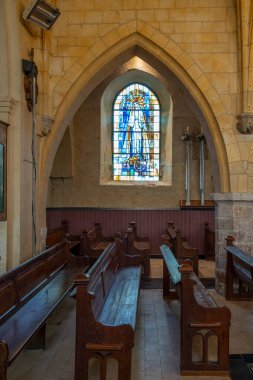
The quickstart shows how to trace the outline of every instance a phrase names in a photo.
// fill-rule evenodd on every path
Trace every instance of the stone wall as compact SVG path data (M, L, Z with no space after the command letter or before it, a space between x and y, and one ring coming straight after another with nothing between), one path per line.
M253 253L253 194L237 193L227 193L225 194L213 194L212 197L216 203L215 223L216 241L216 289L221 294L225 293L226 260L226 251L223 249L226 244L225 238L232 235L236 239L235 244L239 246L245 253L252 255Z
M74 86L80 87L86 80L91 80L91 72L96 72L100 65L100 57L105 66L107 59L106 54L111 54L111 59L115 61L115 56L131 46L140 45L165 62L164 54L168 54L168 62L175 71L178 64L178 78L186 81L185 72L191 79L193 83L188 82L190 92L195 92L193 84L197 86L204 96L200 103L206 99L216 117L208 122L215 148L221 152L215 152L220 162L222 177L228 174L225 167L227 160L232 163L240 161L239 141L235 133L235 115L240 112L238 67L236 8L233 1L158 1L154 2L115 1L111 0L103 1L92 1L87 3L77 0L70 1L61 1L57 3L62 13L53 30L51 41L48 69L50 79L48 85L49 98L53 101L48 103L48 112L55 116L64 103L66 93L69 101L75 103ZM246 192L249 182L240 176L250 175L245 172L245 167L237 168L231 183L235 188L244 187ZM226 179L222 178L221 188L227 190L230 185ZM218 133L214 132L216 120L222 132L222 140ZM66 103L63 110L69 111ZM56 128L61 127L56 124Z
M128 66L126 65L101 83L81 106L74 117L71 129L73 152L73 175L68 177L64 174L66 170L64 163L69 154L64 144L66 143L66 135L63 139L56 156L50 181L48 203L48 207L61 207L72 206L79 207L124 208L179 208L179 199L186 199L185 190L185 145L181 140L181 136L188 125L194 134L201 129L199 121L172 77L162 78L171 97L173 111L171 115L172 119L172 140L170 144L172 152L172 183L159 183L129 184L110 181L106 184L100 184L101 158L100 150L105 141L101 139L101 99L105 89L114 77L119 81L123 72L128 70ZM199 142L191 143L191 199L200 199L199 190ZM213 191L213 185L210 155L207 148L205 164L206 200ZM111 117L107 127L111 127L112 119ZM58 176L55 175L55 167L58 169ZM108 108L112 109L112 104L109 104ZM161 139L165 138L162 133ZM160 94L156 92L158 98ZM59 170L62 166L62 172ZM171 152L163 152L167 154Z
M30 0L0 1L3 17L0 36L1 56L0 119L8 123L8 206L7 227L0 230L4 232L3 245L8 254L7 266L11 267L31 256L32 219L31 214L31 114L27 111L23 87L23 75L21 67L21 60L28 57L29 50L34 46L35 52L34 58L39 70L38 80L39 92L37 108L37 211L37 244L39 249L44 245L46 230L46 205L62 205L66 203L89 205L91 189L85 189L85 197L81 196L76 179L78 174L83 174L82 169L69 175L74 166L68 168L63 181L59 177L55 179L47 194L48 183L56 153L63 137L72 120L78 121L80 105L87 119L86 100L89 95L93 96L99 85L124 63L135 56L137 48L142 49L150 63L157 61L156 67L159 72L162 65L169 69L183 86L185 99L187 91L191 98L191 117L188 113L184 121L192 117L205 126L212 165L209 171L220 184L220 188L213 191L253 193L253 139L252 135L240 135L236 128L236 115L245 112L252 112L252 53L251 2L227 0L148 0L144 1L122 0L61 0L53 1L62 12L51 31L43 31L38 27L23 21L23 10L31 4ZM165 188L147 189L148 197L144 203L157 198L156 203L162 207L175 204L175 192ZM182 167L178 159L182 160L182 156L173 159L173 183L178 183L177 198L183 197ZM94 186L93 204L111 204L110 196L103 197L97 181L92 179ZM94 148L97 153L95 167L99 171L99 131L97 128ZM81 152L75 147L71 154L74 160ZM180 123L180 115L174 119L174 126ZM76 134L77 127L75 123L72 131ZM99 175L96 171L93 177L99 179ZM174 142L179 128L173 135ZM193 177L193 186L198 182ZM98 104L93 107L98 112ZM207 191L212 191L210 184ZM57 198L62 191L61 199ZM43 131L45 120L47 125Z

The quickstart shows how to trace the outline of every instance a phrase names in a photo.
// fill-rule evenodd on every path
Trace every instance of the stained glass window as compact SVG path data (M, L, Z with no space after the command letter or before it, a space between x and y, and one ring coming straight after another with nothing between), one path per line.
M159 102L155 94L147 87L138 83L133 83L123 89L115 98L113 112L113 178L117 181L159 181L160 159L160 107Z

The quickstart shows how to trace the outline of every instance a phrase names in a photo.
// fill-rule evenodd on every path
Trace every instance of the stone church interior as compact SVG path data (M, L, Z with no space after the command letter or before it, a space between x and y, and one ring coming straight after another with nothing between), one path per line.
M247 0L0 0L0 258L0 380L96 380L204 380L209 379L253 380L253 94L253 2Z

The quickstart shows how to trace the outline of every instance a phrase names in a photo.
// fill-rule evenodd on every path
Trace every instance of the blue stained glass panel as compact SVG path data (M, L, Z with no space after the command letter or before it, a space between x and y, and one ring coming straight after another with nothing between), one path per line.
M159 102L155 94L147 87L138 83L134 83L124 88L117 96L114 103L113 142L113 172L114 180L125 181L138 181L142 180L149 181L158 181L160 172L160 107Z

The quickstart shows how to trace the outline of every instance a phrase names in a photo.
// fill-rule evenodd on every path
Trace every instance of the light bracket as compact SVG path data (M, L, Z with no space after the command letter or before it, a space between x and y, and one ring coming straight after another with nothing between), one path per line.
M30 7L29 7L24 11L23 16L25 20L37 25L44 29L49 30L55 22L59 16L60 14L60 10L43 0L35 0Z

